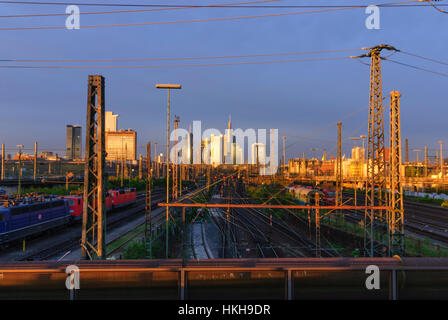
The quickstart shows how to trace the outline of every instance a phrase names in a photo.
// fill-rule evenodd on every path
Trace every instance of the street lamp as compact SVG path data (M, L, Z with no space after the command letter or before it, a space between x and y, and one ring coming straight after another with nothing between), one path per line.
M168 91L167 95L168 99L167 100L167 153L166 164L167 168L166 183L166 201L168 205L169 202L169 144L170 138L169 140L170 131L169 133L170 123L170 89L181 89L181 85L175 84L156 84L156 88L161 89L167 89ZM168 258L168 240L169 234L168 230L169 216L169 208L167 205L166 209L166 258Z
M20 197L21 191L21 178L22 174L21 163L22 147L23 149L24 145L16 145L17 148L19 148L19 168L18 185L18 192L17 192L19 197Z

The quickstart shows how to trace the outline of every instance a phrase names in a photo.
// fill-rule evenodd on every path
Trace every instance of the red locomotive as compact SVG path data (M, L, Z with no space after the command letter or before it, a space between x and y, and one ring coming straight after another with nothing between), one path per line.
M105 201L106 205L106 211L112 210L112 209L129 205L136 203L136 195L137 193L135 188L127 188L129 189L110 190L106 193L106 197ZM70 215L76 220L81 219L83 210L83 195L72 195L68 196L63 196L59 198L68 199L69 203Z

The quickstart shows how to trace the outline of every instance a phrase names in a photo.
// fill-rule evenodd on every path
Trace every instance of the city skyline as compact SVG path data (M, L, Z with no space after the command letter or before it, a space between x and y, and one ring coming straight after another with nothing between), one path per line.
M122 127L139 131L139 141L165 142L159 135L166 129L165 96L152 87L158 81L182 83L183 89L172 97L172 107L187 123L200 118L210 127L220 127L221 120L231 113L238 127L277 127L287 138L287 145L365 106L365 110L343 121L343 139L368 119L369 68L351 59L337 61L303 62L253 65L159 68L146 70L132 69L115 70L98 68L82 69L4 69L0 78L0 106L6 111L5 116L9 119L0 130L2 141L9 150L19 143L31 150L36 139L42 149L62 152L65 142L62 136L51 134L43 122L61 128L68 124L77 124L85 127L86 74L103 73L106 79L106 106L121 115ZM95 33L88 30L58 31L13 31L0 33L1 42L12 44L4 48L4 59L51 58L165 58L222 56L248 54L269 54L368 47L378 43L389 43L401 50L441 60L448 47L447 42L435 40L446 34L448 27L446 18L430 8L381 8L381 30L369 30L364 27L365 13L361 10L326 14L316 23L316 16L308 15L252 20L182 25L182 32L177 32L179 25L131 28L103 29ZM383 61L383 86L385 98L392 89L402 92L402 104L407 110L402 119L402 136L408 138L412 149L426 146L436 151L439 139L448 144L448 136L444 130L443 120L448 114L443 102L446 98L444 77ZM287 149L287 157L294 157L315 147L330 150L336 143L336 124ZM200 12L192 10L170 13L170 19L231 14L203 7ZM398 53L394 58L402 62L433 70L440 66L442 73L446 73L446 67ZM365 53L360 49L348 52L299 56L287 56L282 59L297 59L356 55ZM5 15L31 9L18 5L1 6ZM161 15L139 16L128 14L120 16L130 19L169 19ZM92 45L100 38L109 38L113 36L122 42L109 42L100 48ZM34 25L36 21L10 20L11 25ZM8 135L20 122L26 129L13 136ZM232 15L246 14L246 9L233 8ZM59 12L61 8L38 8L42 12ZM95 17L99 23L108 21L109 17ZM138 153L144 153L145 144L138 145ZM142 62L141 64L172 64L168 61L159 63ZM90 23L92 18L82 16L84 23ZM233 59L221 59L213 62L233 62ZM58 82L58 90L54 92L52 82ZM63 96L65 103L61 105L51 101L61 101ZM19 90L27 90L27 95L18 94ZM366 134L365 126L357 135ZM165 34L172 40L164 43ZM48 20L48 24L57 23L58 20ZM214 33L216 38L209 38L210 33ZM346 142L342 146L348 148L350 144ZM151 42L139 40L151 38ZM47 95L53 96L49 103ZM426 30L434 30L427 35ZM293 2L283 1L285 5Z

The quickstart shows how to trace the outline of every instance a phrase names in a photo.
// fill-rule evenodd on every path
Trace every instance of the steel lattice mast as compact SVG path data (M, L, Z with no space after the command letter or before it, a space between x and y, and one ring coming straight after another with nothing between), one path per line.
M105 239L106 229L105 204L105 194L104 190L105 182L104 178L105 158L105 82L104 77L97 75L89 75L88 82L87 113L86 134L85 159L84 186L83 209L82 238L82 259L102 259L106 257Z
M367 158L366 194L365 201L366 206L382 206L387 204L386 189L385 150L384 125L383 114L383 105L381 69L381 50L399 51L392 46L384 44L369 48L366 48L369 52L357 58L370 57L371 61L370 76L369 118L368 131ZM377 227L383 228L386 218L383 210L365 209L364 232L364 244L365 254L372 257L383 255L381 246L375 244L376 239L375 236Z
M152 232L151 209L151 185L152 179L151 156L150 158L151 150L151 143L149 142L147 143L146 164L146 182L145 205L145 243L149 242L150 247L149 248L149 254L152 259ZM148 238L148 226L149 228L149 241Z
M404 226L403 192L400 176L401 159L401 134L400 111L400 94L397 90L390 93L390 150L389 159L390 163L389 184L390 188L389 195L388 234L389 232L389 255L403 255L405 251Z
M174 148L173 169L173 180L172 195L173 199L177 199L178 197L178 191L179 173L177 161L178 161L178 151L177 147L178 141L176 140L174 143ZM177 135L178 125L181 119L177 116L175 116L174 124L174 128L176 135L176 139L177 139Z
M342 123L337 124L338 128L337 149L336 171L336 205L341 206L343 202L342 199L342 176L343 178L342 171L342 150L341 135Z

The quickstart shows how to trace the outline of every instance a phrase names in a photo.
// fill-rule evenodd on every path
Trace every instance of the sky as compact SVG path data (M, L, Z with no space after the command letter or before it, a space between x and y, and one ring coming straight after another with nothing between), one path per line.
M41 151L53 151L65 155L65 125L78 123L85 131L86 113L87 79L89 74L102 74L106 80L106 110L119 114L118 127L126 129L131 128L137 131L138 153L144 153L146 142L158 142L160 147L166 143L166 91L155 89L155 83L177 83L182 85L182 90L173 91L171 97L171 114L180 116L180 127L188 129L193 120L202 120L202 128L217 128L224 131L230 114L234 128L278 128L280 137L286 136L287 158L302 156L302 152L319 156L325 148L328 154L336 154L337 122L342 121L343 152L348 156L353 143L348 138L367 134L369 89L369 58L236 65L165 67L161 65L207 64L357 56L364 53L363 48L385 43L407 52L430 58L448 62L448 14L443 14L430 7L416 7L380 8L380 30L368 30L365 25L367 14L361 9L246 19L137 26L45 30L1 30L1 28L47 26L64 27L66 16L7 18L6 15L64 13L67 6L0 4L0 55L0 105L1 111L0 142L6 145L7 153L15 154L17 145L22 144L29 153L37 140ZM416 158L412 149L429 147L430 156L435 154L440 139L448 146L446 123L448 115L448 77L415 69L383 60L382 73L386 133L388 125L389 91L396 90L401 92L402 139L408 138L411 159ZM81 15L81 26L233 17L317 10L310 8L294 8L270 9L253 8L194 8L146 12L93 15ZM354 49L356 50L317 54L202 60L119 62L11 62L2 60L15 59L129 59L207 57L336 50ZM262 3L258 5L347 5L385 3L393 1L286 0ZM448 75L448 65L439 64L397 52L390 59ZM171 0L161 1L152 0L100 1L95 0L88 3L144 4L180 4L187 5L232 3L224 1ZM81 13L86 12L143 9L138 7L100 7L80 6ZM2 66L90 66L82 69L22 69ZM134 69L105 69L98 66L120 66L141 65L158 67Z

